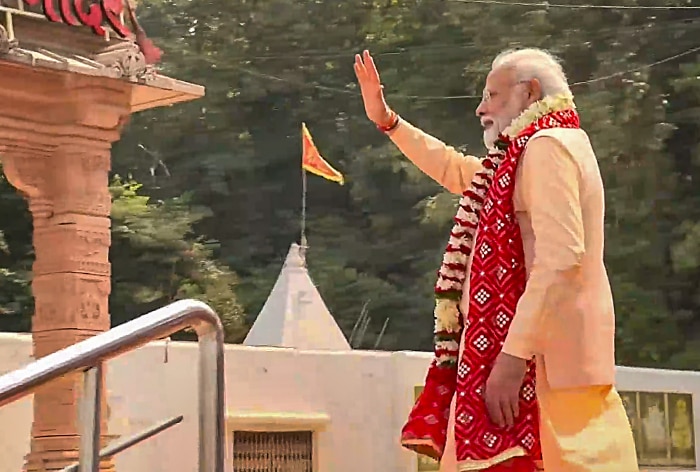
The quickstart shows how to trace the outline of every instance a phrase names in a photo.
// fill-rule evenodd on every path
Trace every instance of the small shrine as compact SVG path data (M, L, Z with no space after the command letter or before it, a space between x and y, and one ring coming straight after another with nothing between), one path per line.
M26 199L33 218L33 241L35 253L32 287L35 303L32 325L33 351L36 359L111 328L107 302L111 289L109 256L111 199L108 187L111 147L134 112L196 99L204 95L203 87L160 75L154 64L160 59L160 50L150 41L136 19L134 6L124 0L0 0L0 162L7 178ZM24 467L27 472L47 472L60 470L77 460L79 445L78 405L80 377L67 376L35 393L31 445ZM100 470L115 470L112 461L104 461ZM104 443L111 439L105 434Z
M350 351L351 346L326 305L308 272L302 247L293 242L283 264L282 269L272 290L243 343L248 346L283 347L303 350L332 351Z

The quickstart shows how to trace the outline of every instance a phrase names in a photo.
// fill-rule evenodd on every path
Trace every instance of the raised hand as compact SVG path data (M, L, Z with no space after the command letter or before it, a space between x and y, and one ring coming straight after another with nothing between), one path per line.
M359 83L366 113L368 118L376 124L380 126L390 126L392 121L395 117L386 102L383 93L383 89L378 72L372 57L369 51L365 50L362 55L357 54L355 57L354 69Z

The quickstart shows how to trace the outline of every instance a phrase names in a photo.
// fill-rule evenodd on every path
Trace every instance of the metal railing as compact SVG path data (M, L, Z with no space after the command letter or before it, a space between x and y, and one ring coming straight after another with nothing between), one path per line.
M194 300L182 300L142 316L103 333L51 354L15 371L0 376L0 407L33 393L36 389L65 374L82 371L84 376L84 388L80 403L80 435L79 472L98 472L100 459L102 372L104 362L155 340L161 339L186 328L193 328L197 334L199 345L198 401L199 405L199 472L224 472L224 337L222 324L212 309L205 304Z

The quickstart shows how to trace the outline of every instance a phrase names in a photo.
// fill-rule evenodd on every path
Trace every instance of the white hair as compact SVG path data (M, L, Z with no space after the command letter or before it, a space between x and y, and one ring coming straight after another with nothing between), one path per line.
M501 53L495 58L492 64L492 70L499 68L510 68L514 70L519 81L538 79L542 88L543 97L552 96L563 94L571 95L571 91L564 71L558 59L547 51L535 48L526 48L515 50L508 50Z

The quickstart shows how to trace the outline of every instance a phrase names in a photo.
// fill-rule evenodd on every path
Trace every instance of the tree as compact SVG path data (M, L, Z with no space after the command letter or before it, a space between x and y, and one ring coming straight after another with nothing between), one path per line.
M2 172L0 164L0 229L0 331L28 331L30 326L29 318L33 310L33 299L31 295L30 283L31 259L33 255L33 248L31 244L31 220L26 203L10 184Z
M159 308L178 299L189 298L199 299L210 305L222 319L228 341L240 341L244 333L243 328L244 316L242 308L237 302L234 290L238 282L237 276L213 259L216 244L192 234L192 224L208 214L206 210L191 206L189 195L162 201L153 201L147 196L139 195L140 184L130 181L122 181L117 175L110 189L113 195L112 218L112 246L110 252L113 272L110 305L113 325L132 319L136 315Z
M235 291L238 281L235 274L215 260L216 244L193 234L191 226L198 220L209 213L205 210L191 206L188 196L156 201L139 193L140 185L132 180L122 181L117 175L110 188L113 196L112 219L112 244L110 255L113 276L110 309L113 325L119 324L178 299L197 298L209 304L220 316L226 330L226 339L231 342L240 341L245 334L243 310L237 301ZM4 222L0 242L0 328L4 331L30 331L33 308L30 286L33 253L31 243L31 219L24 201L2 176L0 180L0 213Z

